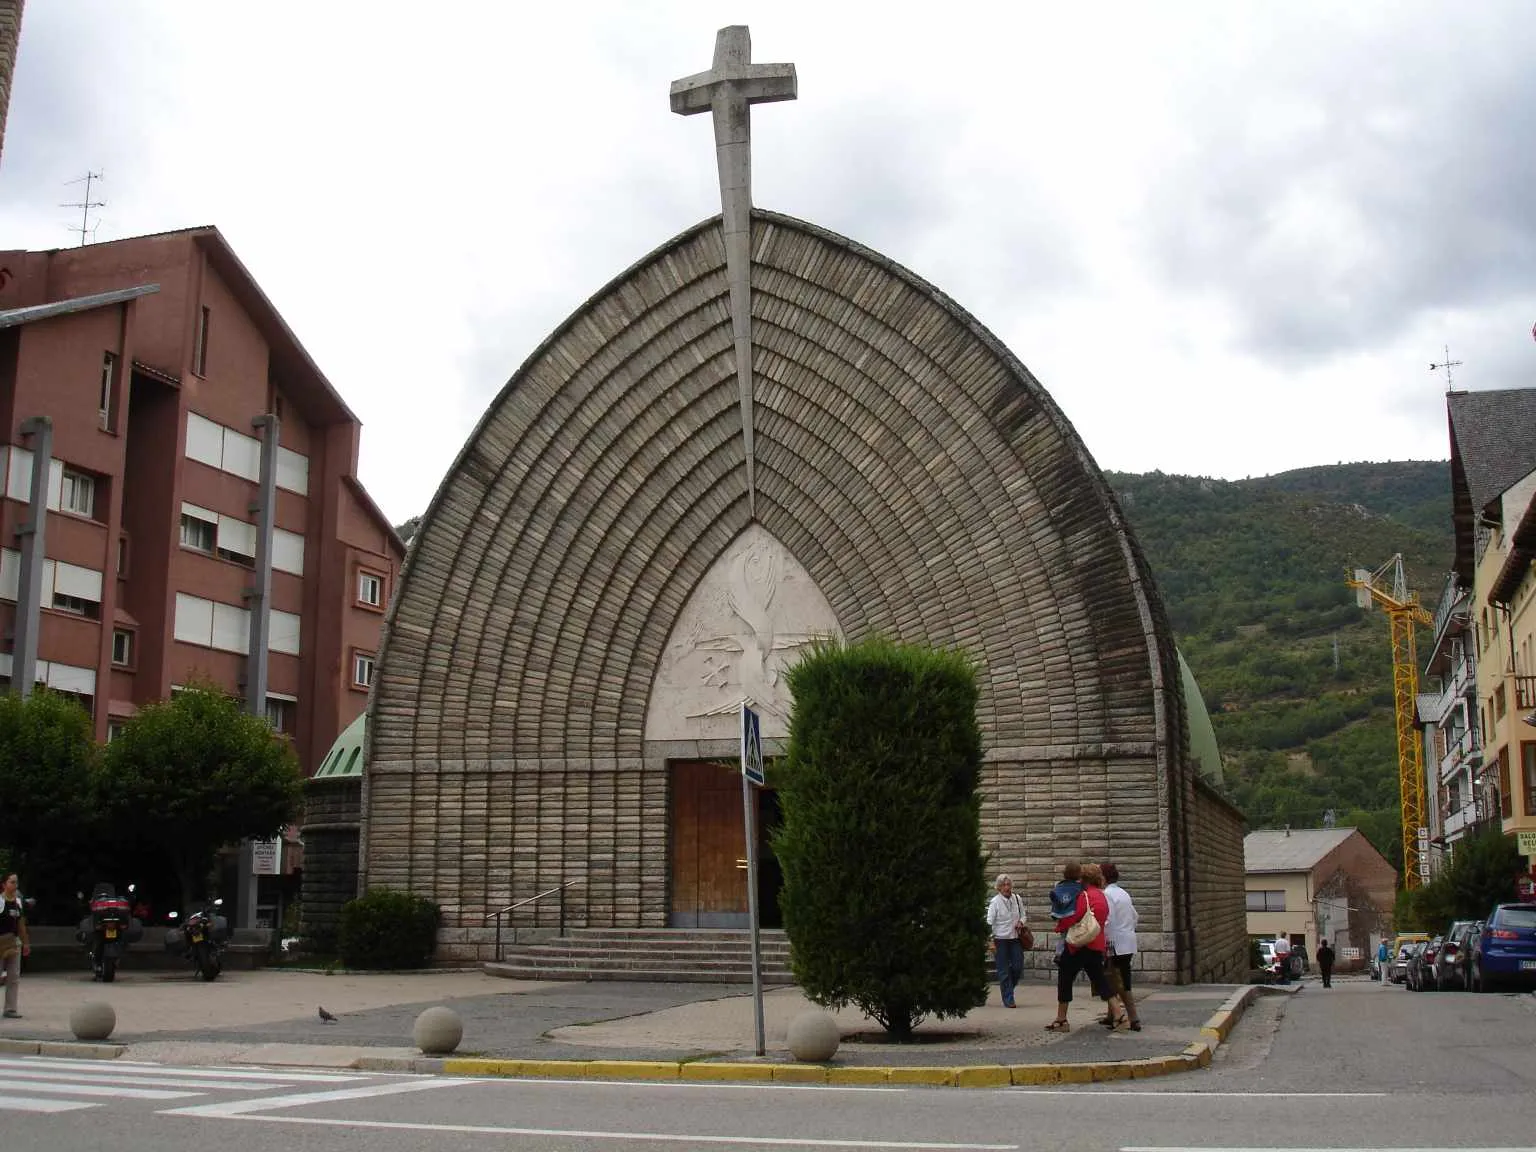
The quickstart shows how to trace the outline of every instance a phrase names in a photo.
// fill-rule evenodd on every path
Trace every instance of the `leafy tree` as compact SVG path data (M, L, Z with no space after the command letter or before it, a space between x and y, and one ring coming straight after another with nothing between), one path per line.
M72 862L94 818L91 786L97 755L90 718L74 698L39 688L24 700L13 692L0 697L0 844L9 849L7 867L23 873L28 890L46 904L61 891L67 893L76 882Z
M1420 930L1433 932L1442 931L1455 919L1485 919L1495 905L1516 900L1516 877L1520 869L1520 857L1513 839L1497 829L1489 829L1458 842L1449 865L1429 883L1410 893L1399 903L1404 917Z
M963 655L874 639L857 645L819 644L791 670L787 678L794 698L787 758L776 780L784 820L772 843L785 878L780 901L796 979L813 1001L832 1008L855 1004L897 1039L907 1039L922 1019L960 1016L985 1002L986 882L979 827L980 733L975 714L978 691L974 669Z
M302 801L302 770L290 743L272 731L265 719L245 713L238 702L211 684L197 684L164 701L144 708L126 724L123 733L106 747L100 786L103 810L136 848L164 856L175 869L184 904L202 897L200 878L207 876L219 847L244 838L271 838L296 817Z

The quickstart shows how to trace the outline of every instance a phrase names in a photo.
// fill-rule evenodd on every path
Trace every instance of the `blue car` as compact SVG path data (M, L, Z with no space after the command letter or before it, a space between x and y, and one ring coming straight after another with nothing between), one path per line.
M1488 918L1478 939L1474 955L1473 982L1478 991L1492 991L1502 985L1522 985L1536 988L1536 903L1518 903L1497 905Z

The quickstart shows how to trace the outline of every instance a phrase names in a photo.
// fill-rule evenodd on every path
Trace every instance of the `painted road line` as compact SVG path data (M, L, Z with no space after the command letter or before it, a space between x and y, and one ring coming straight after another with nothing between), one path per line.
M1461 1145L1454 1148L1444 1147L1391 1148L1387 1147L1356 1148L1310 1147L1275 1147L1253 1148L1213 1147L1186 1144L1182 1145L1148 1146L1129 1146L1121 1148L1119 1152L1536 1152L1536 1147L1483 1147L1475 1145Z
M252 1070L201 1066L179 1066L140 1062L90 1060L82 1061L45 1057L22 1057L18 1058L0 1058L0 1069L54 1068L91 1072L124 1070L127 1074L168 1075L261 1081L278 1081L316 1083L341 1083L354 1082L367 1078L361 1074L325 1073L310 1072L299 1069L288 1071L273 1069Z
M293 1087L294 1081L275 1083L226 1082L208 1078L183 1078L175 1076L152 1077L139 1075L120 1076L81 1073L64 1070L25 1069L21 1070L5 1070L3 1080L17 1084L48 1083L52 1082L157 1088L181 1088L251 1092Z
M483 1082L471 1079L425 1078L327 1091L232 1101L170 1110L163 1110L161 1114L206 1117L247 1117L254 1112L368 1098L462 1086Z
M1105 1082L1073 1089L1020 1087L1014 1090L1020 1094L1080 1096L1086 1092L1101 1088L1108 1090L1097 1093L1107 1099L1130 1097L1153 1099L1164 1098L1184 1099L1197 1098L1244 1099L1263 1101L1287 1100L1342 1099L1375 1099L1387 1097L1394 1094L1385 1092L1235 1092L1188 1090L1142 1090L1122 1089ZM1293 1150L1274 1149L1269 1152L1293 1152ZM1231 1152L1231 1150L1210 1150L1210 1152Z
M667 1144L680 1147L703 1145L890 1150L917 1152L1017 1152L1021 1145L944 1142L915 1142L777 1137L771 1136L718 1136L674 1133L577 1130L400 1122L242 1114L237 1119L259 1122L447 1134L535 1137L574 1140L604 1140ZM211 1115L202 1108L190 1108L161 1113L171 1115Z
M59 1113L99 1107L97 1103L91 1102L49 1099L9 1095L0 1095L0 1113L13 1111L18 1112Z
M139 1088L126 1088L115 1085L51 1082L15 1081L15 1086L28 1092L46 1095L68 1095L72 1096L154 1100L170 1100L204 1096L207 1092L194 1090L174 1090Z

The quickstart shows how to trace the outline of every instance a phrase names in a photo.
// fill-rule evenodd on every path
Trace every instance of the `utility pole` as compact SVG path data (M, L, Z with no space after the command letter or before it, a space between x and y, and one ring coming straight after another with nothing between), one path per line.
M104 173L88 171L84 177L67 183L74 184L85 183L85 194L82 201L65 203L60 206L81 209L81 226L69 226L69 231L80 233L80 245L85 246L88 236L93 236L95 230L89 223L89 213L91 209L106 206L106 202L91 200L92 182L104 180Z

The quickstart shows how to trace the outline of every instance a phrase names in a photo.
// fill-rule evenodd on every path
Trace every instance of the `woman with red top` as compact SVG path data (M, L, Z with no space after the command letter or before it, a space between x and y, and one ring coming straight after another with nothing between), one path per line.
M1058 1000L1055 1020L1046 1026L1047 1031L1064 1032L1070 1031L1067 1016L1073 993L1073 985L1079 972L1086 972L1095 995L1103 999L1112 1019L1117 1020L1117 1027L1125 1023L1125 1014L1105 975L1107 940L1105 929L1109 915L1109 905L1103 890L1104 878L1098 864L1086 863L1081 866L1081 877L1084 887L1071 914L1058 921L1055 929L1063 934L1058 974ZM1067 942L1065 935L1072 926L1082 920L1090 910L1099 926L1097 933L1086 942L1076 945Z

